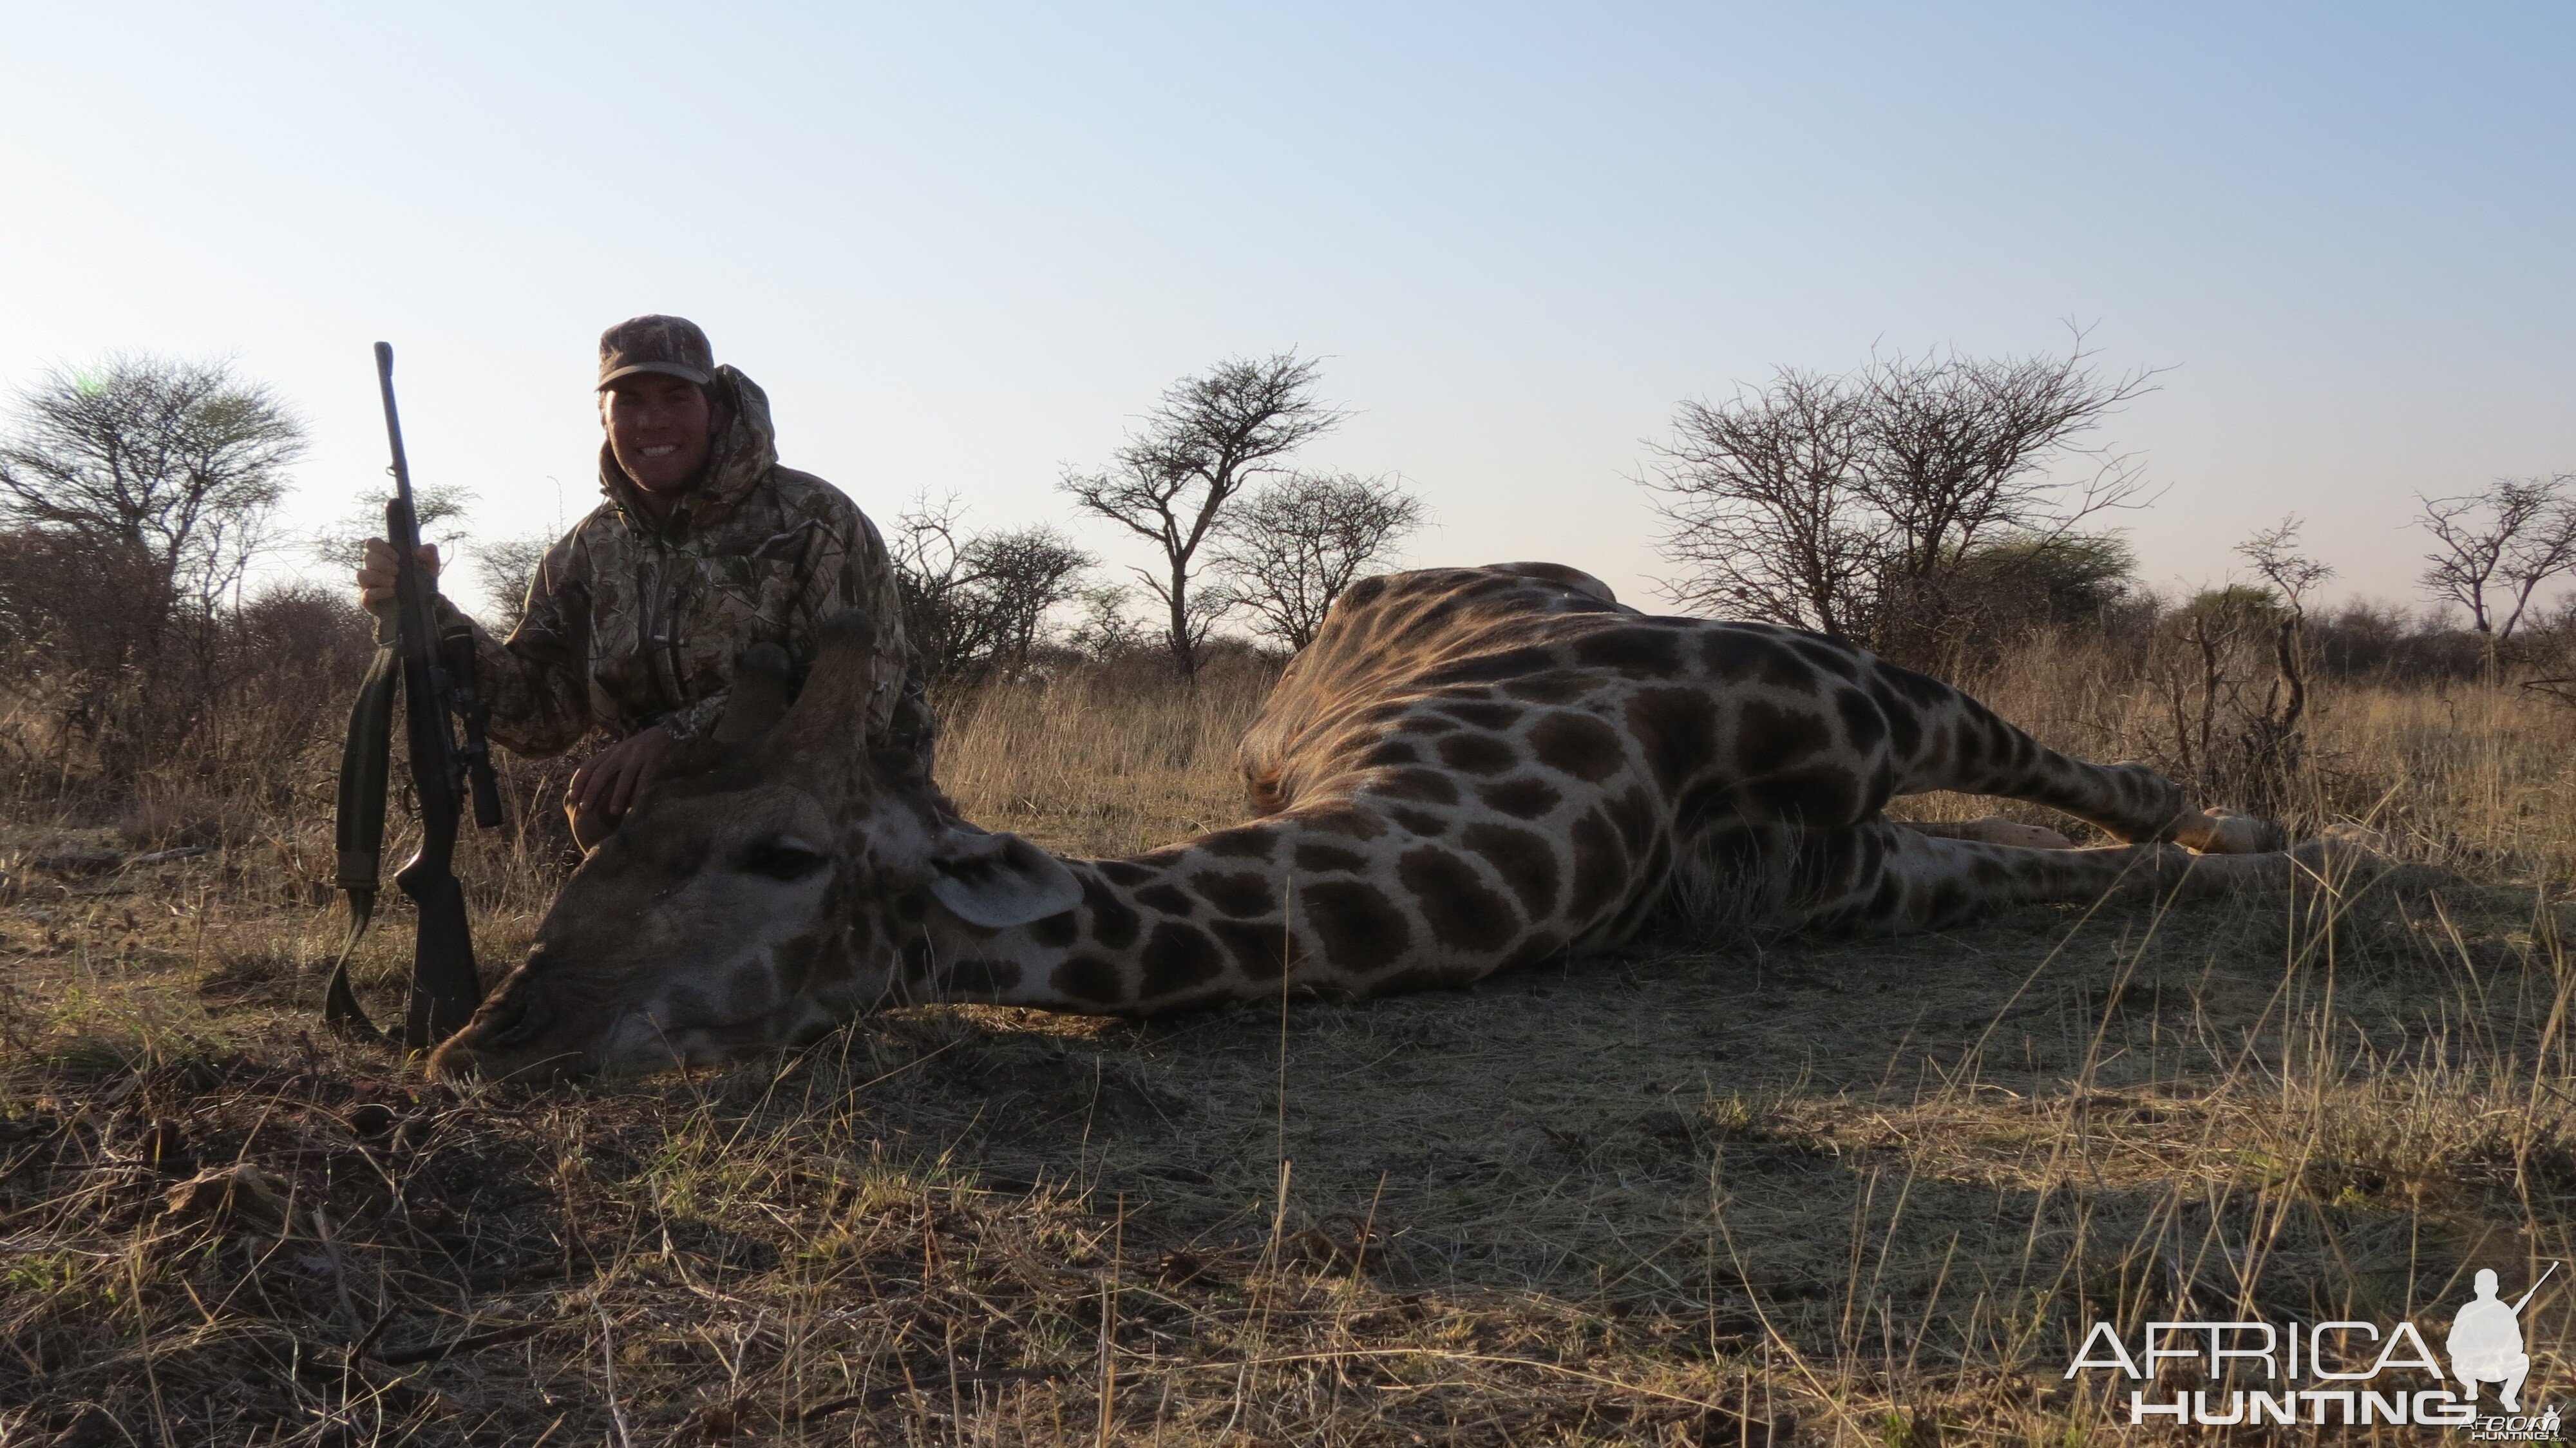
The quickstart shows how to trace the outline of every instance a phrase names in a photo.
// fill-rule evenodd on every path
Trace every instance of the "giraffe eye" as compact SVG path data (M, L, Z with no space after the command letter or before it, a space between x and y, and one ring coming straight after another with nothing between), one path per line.
M748 848L736 864L741 872L784 882L791 882L813 874L829 862L822 852L796 841L781 839L761 843Z

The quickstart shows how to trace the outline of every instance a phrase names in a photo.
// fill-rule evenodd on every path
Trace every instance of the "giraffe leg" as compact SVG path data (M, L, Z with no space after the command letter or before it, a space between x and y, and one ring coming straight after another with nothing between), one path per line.
M2338 839L2313 841L2294 850L2249 854L2197 854L2169 842L2080 849L2038 849L1927 835L1883 818L1845 829L1799 829L1782 841L1793 864L1783 903L1792 924L1833 933L1879 935L1940 929L2015 906L2044 903L2084 903L2112 894L2203 896L2240 886L2286 887L2299 874L2338 875L2368 852Z
M1891 694L1914 714L1913 749L1897 748L1895 794L1942 790L2003 797L2044 805L2098 825L2119 840L2137 844L2169 842L2209 854L2251 854L2279 850L2286 841L2277 825L2225 809L2202 810L2179 784L2141 763L2100 765L2074 759L2045 747L1966 694L1941 682L1880 662L1891 687L1880 698L1886 708Z

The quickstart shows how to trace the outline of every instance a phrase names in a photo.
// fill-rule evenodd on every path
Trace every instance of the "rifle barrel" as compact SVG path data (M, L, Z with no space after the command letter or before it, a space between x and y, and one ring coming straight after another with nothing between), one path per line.
M382 401L392 457L392 468L398 493L408 514L412 505L412 491L408 476L407 460L393 388L394 353L389 343L379 340L374 345Z
M2541 1278L2536 1280L2533 1284L2512 1306L2511 1311L2518 1317L2522 1309L2554 1272L2559 1264L2553 1260L2545 1270Z

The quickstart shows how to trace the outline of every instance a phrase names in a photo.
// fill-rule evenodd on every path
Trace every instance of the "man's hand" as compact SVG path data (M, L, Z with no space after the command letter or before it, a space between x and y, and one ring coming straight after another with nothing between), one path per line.
M666 728L656 725L632 735L592 758L577 771L567 793L567 805L577 817L588 814L616 821L637 801L660 757L676 743Z
M355 576L360 589L362 607L372 613L393 600L397 581L397 559L391 544L382 538L369 538L365 544L365 561ZM417 560L434 582L440 568L440 559L435 544L422 544L417 551Z

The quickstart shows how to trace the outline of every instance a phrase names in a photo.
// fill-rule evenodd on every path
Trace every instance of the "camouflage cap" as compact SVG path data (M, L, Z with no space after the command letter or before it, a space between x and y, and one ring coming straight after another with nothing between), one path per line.
M598 389L603 390L619 379L638 372L654 372L678 377L704 387L713 382L714 370L710 343L702 330L688 319L657 314L634 317L609 328L600 338L600 371Z

